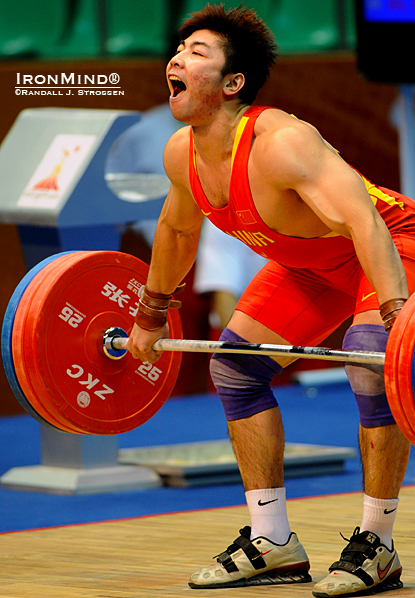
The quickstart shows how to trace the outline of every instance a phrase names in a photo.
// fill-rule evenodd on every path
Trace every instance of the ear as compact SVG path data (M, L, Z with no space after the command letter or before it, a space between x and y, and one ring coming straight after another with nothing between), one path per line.
M229 95L234 95L238 93L242 88L245 83L245 77L241 72L236 74L230 74L225 77L223 89L224 94Z

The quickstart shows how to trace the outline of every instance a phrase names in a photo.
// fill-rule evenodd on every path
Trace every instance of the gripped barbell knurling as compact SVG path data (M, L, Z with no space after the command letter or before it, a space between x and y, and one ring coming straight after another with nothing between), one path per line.
M356 363L376 365L383 365L385 361L385 353L377 352L350 351L336 350L320 347L304 347L288 345L259 344L247 343L234 343L218 341L189 340L185 339L160 339L154 343L153 348L156 351L168 351L218 353L230 353L259 354L267 356L285 356L309 359L317 359L331 361L338 361L350 363ZM112 339L112 348L116 350L125 350L128 342L127 338L116 337Z

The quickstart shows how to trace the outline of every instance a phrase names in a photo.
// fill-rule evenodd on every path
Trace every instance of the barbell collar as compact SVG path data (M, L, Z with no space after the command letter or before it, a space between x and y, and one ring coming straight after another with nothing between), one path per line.
M179 339L160 339L154 343L153 348L156 352L165 351L172 351L189 352L246 354L271 356L285 356L299 358L332 361L338 361L346 363L358 363L366 365L385 365L385 353L377 352L349 351L337 350L321 347L305 347L289 345L260 344L246 343L233 343L221 341L214 341ZM116 351L126 350L128 338L114 337L111 342L112 349Z
M116 348L113 343L114 339L124 339L126 344L128 340L128 335L122 328L118 327L111 327L104 332L103 337L103 351L106 356L111 359L116 360L123 358L127 351L126 346L123 348Z

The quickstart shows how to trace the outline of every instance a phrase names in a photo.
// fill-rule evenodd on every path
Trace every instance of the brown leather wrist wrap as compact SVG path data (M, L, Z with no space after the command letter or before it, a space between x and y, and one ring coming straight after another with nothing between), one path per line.
M380 314L382 319L384 323L385 329L389 333L399 313L406 301L406 299L398 298L396 299L392 299L384 303L380 307Z
M167 312L169 307L174 308L181 308L181 302L176 300L172 300L172 295L157 293L151 291L146 287L142 287L140 292L138 310L135 318L135 322L139 327L149 331L157 330L165 325L167 318ZM181 293L184 289L185 285L183 283L173 293Z

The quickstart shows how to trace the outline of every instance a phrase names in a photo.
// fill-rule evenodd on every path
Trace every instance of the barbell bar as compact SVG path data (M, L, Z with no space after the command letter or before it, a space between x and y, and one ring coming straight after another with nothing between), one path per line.
M321 347L306 347L290 345L260 344L252 343L198 340L180 339L167 339L163 338L156 341L152 347L155 352L170 351L185 352L246 354L255 355L259 354L272 357L280 356L331 361L338 361L346 363L356 363L369 365L385 365L385 353L377 352L349 351L337 350ZM128 338L124 331L114 327L107 330L103 333L103 346L105 354L111 359L120 359L126 354Z

